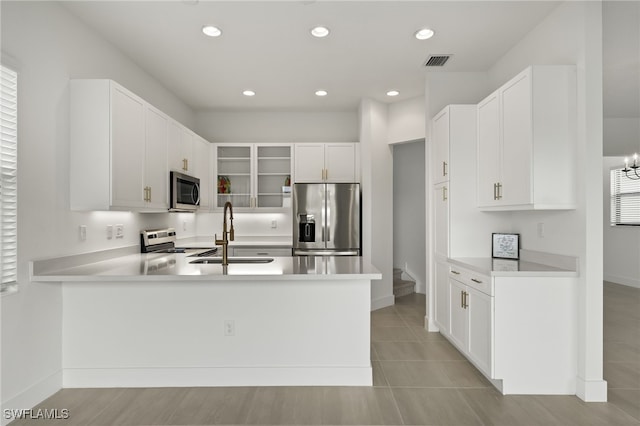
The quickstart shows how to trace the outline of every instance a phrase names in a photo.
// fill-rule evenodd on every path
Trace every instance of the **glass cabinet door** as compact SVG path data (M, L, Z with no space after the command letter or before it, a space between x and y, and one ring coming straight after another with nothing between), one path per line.
M292 150L291 146L279 146L257 145L257 191L257 199L255 206L259 208L281 208L290 206L291 172L292 163L291 154Z
M223 207L226 201L231 201L234 207L251 207L251 188L252 175L251 170L251 146L217 146L217 207Z

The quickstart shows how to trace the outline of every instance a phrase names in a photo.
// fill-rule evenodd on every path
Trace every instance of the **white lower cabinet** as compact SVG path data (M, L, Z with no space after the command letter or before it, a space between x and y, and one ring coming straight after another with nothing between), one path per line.
M493 299L491 295L491 278L475 274L457 267L451 266L449 270L450 326L449 337L453 344L483 372L490 378L492 375L492 339Z
M461 267L456 263L445 263L449 266L448 287L449 329L442 326L446 321L439 321L440 332L504 394L576 394L577 384L576 370L577 350L575 336L577 332L577 286L575 277L547 274L484 275ZM436 314L444 312L442 305L444 299L438 289L442 284L436 281ZM444 261L436 261L436 278L443 267Z
M468 332L467 351L469 356L477 367L491 377L493 372L492 365L492 326L493 298L486 294L476 290L471 287L467 287L467 296Z

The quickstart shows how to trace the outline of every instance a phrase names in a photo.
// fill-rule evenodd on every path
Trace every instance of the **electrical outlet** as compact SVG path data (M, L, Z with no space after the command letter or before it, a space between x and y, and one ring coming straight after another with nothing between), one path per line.
M545 224L543 223L538 223L537 225L537 229L538 237L540 238L544 238L545 236Z
M124 236L124 227L122 224L119 224L115 225L115 237L118 238L123 238Z
M106 227L106 231L107 239L112 239L113 237L113 225L107 225Z
M183 231L187 231L187 221L183 221Z
M225 320L224 323L224 335L227 336L234 336L235 334L235 324L234 320Z
M86 231L87 233L86 225L80 225L79 228L79 237L81 241L86 241Z
M277 228L277 220L272 220L271 223L271 228Z

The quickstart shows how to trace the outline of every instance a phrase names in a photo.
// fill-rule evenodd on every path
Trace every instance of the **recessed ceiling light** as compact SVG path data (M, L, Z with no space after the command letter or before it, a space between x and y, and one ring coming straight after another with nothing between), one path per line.
M222 32L222 30L217 27L211 25L207 25L202 28L202 32L206 35L212 37L217 37L221 36Z
M328 93L327 91L323 90L317 90L315 93L317 96L322 97L327 95Z
M391 97L399 95L399 92L396 90L391 90L391 91L386 92L387 96L393 96Z
M250 97L255 95L255 92L251 90L244 90L243 93L243 95Z
M330 32L330 30L326 27L322 26L313 27L310 31L313 36L318 38L322 38L328 36Z
M432 37L436 33L432 30L427 28L423 28L415 32L415 38L419 40L426 40Z

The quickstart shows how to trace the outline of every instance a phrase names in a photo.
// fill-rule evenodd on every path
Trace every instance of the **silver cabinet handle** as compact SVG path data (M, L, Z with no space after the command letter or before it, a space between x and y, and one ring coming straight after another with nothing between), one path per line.
M460 274L460 272L453 270L451 270L451 273L458 275Z
M493 188L493 199L495 200L499 199L497 197L497 183L494 183Z
M502 185L501 183L497 183L497 187L498 191L497 198L498 200L502 199Z
M463 310L465 306L464 297L464 291L459 292L461 293L461 308L463 308Z
M481 281L473 278L470 280L476 283L480 284L483 282Z
M442 191L442 201L447 201L447 187L445 186L443 186Z
M465 291L464 294L464 299L463 297L464 302L463 307L465 309L467 309L469 305L468 304L467 300L468 294L469 293Z
M443 176L447 176L448 172L447 174L447 166L448 166L447 162L444 162L443 160Z

